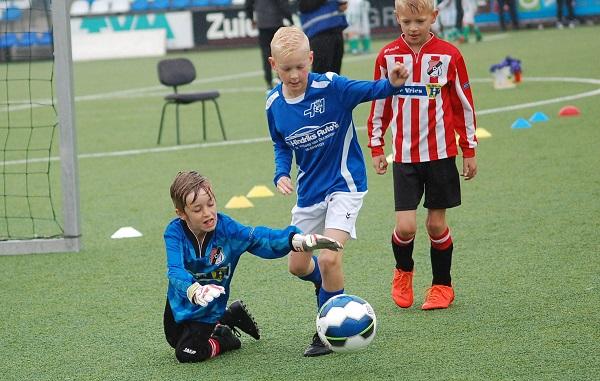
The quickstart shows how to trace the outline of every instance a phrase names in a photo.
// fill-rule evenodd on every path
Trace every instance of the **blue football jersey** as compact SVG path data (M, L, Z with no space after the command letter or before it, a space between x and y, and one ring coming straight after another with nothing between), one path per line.
M282 230L273 229L266 227L252 227L243 225L226 215L218 213L217 224L213 232L209 232L202 243L198 242L195 235L191 232L184 221L178 218L173 219L165 229L164 236L166 248L168 287L167 296L176 322L192 321L206 323L216 323L226 310L231 280L240 257L245 251L262 258L271 259L282 257L292 250L291 241L293 234L302 232L292 225ZM204 307L193 304L187 299L187 289L195 282L202 284L216 284L224 287L226 292Z
M274 145L275 167L274 184L282 176L290 176L292 156L295 156L298 173L297 178L297 205L302 208L324 201L327 195L337 191L348 192L363 192L367 190L367 180L364 159L357 137L352 117L352 111L358 104L375 99L382 99L394 94L400 90L392 86L387 79L372 81L351 80L330 72L325 74L309 73L307 88L303 96L293 99L284 99L281 83L268 94L266 105L266 111L270 134Z

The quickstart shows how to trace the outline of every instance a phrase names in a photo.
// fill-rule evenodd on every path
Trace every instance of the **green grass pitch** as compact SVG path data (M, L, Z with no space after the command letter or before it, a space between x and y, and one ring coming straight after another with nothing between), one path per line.
M472 81L479 126L493 135L481 140L478 152L479 173L475 180L463 184L463 205L448 213L455 243L453 272L456 300L450 309L425 312L418 309L431 276L423 209L419 211L419 229L416 239L415 307L404 310L395 307L389 295L393 258L389 242L393 225L392 176L376 176L368 165L370 189L357 224L359 239L348 244L344 260L346 291L368 299L378 317L378 336L364 352L303 359L302 352L315 330L315 302L311 287L288 274L286 259L266 261L245 254L232 284L232 299L244 299L262 328L263 337L259 342L243 336L242 349L200 364L179 365L163 336L161 320L167 284L162 234L164 226L174 215L167 188L178 170L197 169L212 180L221 210L246 224L282 227L289 223L293 198L279 196L255 199L251 209L223 209L230 197L246 194L254 185L272 186L272 152L264 115L264 89L258 49L181 53L194 61L200 78L189 90L220 89L220 103L230 144L222 145L214 111L208 104L208 142L202 145L200 105L182 107L182 145L175 151L174 112L168 112L161 151L154 150L163 95L169 92L158 83L156 69L158 58L76 63L74 69L84 251L77 253L0 257L0 377L4 380L361 380L589 380L600 371L600 239L600 96L600 79L598 26L567 30L550 30L488 35L486 42L461 45ZM522 59L524 80L515 90L493 90L488 68L508 55ZM345 56L342 72L351 78L371 79L375 54L367 56ZM539 110L551 119L520 131L509 128L516 118L528 118ZM108 237L122 226L133 226L144 234L142 238L113 240ZM580 117L558 118L558 110L569 103L581 109ZM353 117L358 127L365 125L369 104L358 106ZM360 142L366 149L366 130L359 128ZM16 63L10 69L27 71L26 65ZM387 41L374 41L375 50ZM42 70L44 63L36 63L32 68Z

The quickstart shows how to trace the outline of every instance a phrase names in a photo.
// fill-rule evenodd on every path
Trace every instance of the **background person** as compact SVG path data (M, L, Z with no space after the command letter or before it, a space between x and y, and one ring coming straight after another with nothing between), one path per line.
M246 17L252 21L252 26L258 29L258 35L264 74L264 78L267 85L267 89L271 89L274 85L271 67L268 59L271 55L270 48L270 43L276 31L284 24L284 19L291 25L293 23L288 0L246 0L245 5Z
M343 31L349 25L344 13L347 7L347 0L299 0L298 5L302 27L310 42L310 47L314 54L314 59L312 65L312 71L316 73L321 73L332 72L340 74L344 50L344 40Z

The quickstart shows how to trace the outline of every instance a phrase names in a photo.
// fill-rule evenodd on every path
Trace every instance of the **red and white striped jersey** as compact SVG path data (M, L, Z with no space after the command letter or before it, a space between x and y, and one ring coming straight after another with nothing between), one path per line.
M472 96L466 67L462 56L456 47L432 34L430 39L422 46L418 54L414 53L402 37L386 45L380 52L376 60L374 78L378 79L385 78L396 62L402 62L409 70L410 74L404 86L397 95L372 102L371 111L367 125L372 156L384 155L384 136L387 129L391 127L393 143L393 161L407 163L427 162L458 155L455 133L459 135L459 143L464 157L474 157L477 144L475 115Z

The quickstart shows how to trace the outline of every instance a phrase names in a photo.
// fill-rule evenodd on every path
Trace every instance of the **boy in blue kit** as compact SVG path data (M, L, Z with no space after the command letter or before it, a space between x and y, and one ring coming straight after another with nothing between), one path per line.
M217 212L215 197L208 179L195 171L178 173L170 189L171 196L178 218L173 219L167 226L164 235L167 258L168 293L164 314L164 330L167 341L175 350L176 359L181 362L199 362L216 356L224 352L240 348L242 342L231 332L238 328L256 339L260 337L259 329L242 301L235 301L227 308L231 280L240 257L246 251L263 258L270 259L282 257L291 251L310 251L323 248L334 251L343 248L337 241L318 235L302 235L298 228L290 226L282 230L245 226L225 215Z
M318 232L343 244L351 237L355 238L355 222L367 189L366 168L352 118L352 110L360 103L372 100L385 98L398 92L408 76L408 72L402 64L396 65L388 74L388 79L376 81L359 81L351 80L333 73L317 74L309 72L313 57L307 36L297 27L283 27L278 30L271 43L271 65L283 82L269 93L266 104L266 111L270 134L274 144L275 170L274 182L279 192L285 195L293 194L294 188L290 176L292 158L295 154L298 173L297 178L297 201L292 211L292 224L307 232ZM303 280L314 283L319 307L330 298L344 292L344 279L342 269L342 253L324 249L318 258L309 254L290 253L288 264L289 271ZM305 356L318 356L331 353L315 333L313 340L304 353Z

